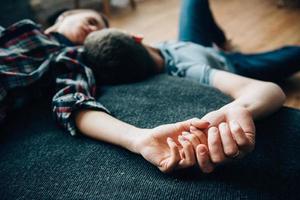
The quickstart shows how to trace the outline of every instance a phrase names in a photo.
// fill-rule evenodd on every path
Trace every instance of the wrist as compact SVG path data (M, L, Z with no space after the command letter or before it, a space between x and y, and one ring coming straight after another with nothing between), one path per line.
M247 111L252 117L253 119L254 115L254 111L251 108L251 106L243 104L241 104L235 101L232 102L226 105L219 109L221 110L221 111L225 113L229 111L235 110L240 108Z
M122 146L132 152L138 154L140 154L141 151L143 138L145 138L148 134L147 135L148 129L138 128L133 126L127 130L127 134L125 134L129 137L126 137L126 141Z

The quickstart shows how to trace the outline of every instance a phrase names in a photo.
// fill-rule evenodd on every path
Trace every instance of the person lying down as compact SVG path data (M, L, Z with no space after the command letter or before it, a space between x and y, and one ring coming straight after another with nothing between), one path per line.
M233 101L217 110L208 113L200 119L193 119L178 123L176 126L164 125L151 129L138 129L140 133L131 138L133 146L119 145L141 155L164 172L169 172L175 169L186 168L198 164L202 172L211 172L219 164L235 159L241 158L254 149L255 143L255 129L254 120L267 116L281 107L285 99L285 95L279 86L274 83L249 78L231 73L224 58L212 49L188 42L167 42L154 46L143 44L142 38L116 29L105 29L91 33L85 40L83 57L85 62L90 66L99 85L129 83L143 80L156 74L163 73L198 82L200 84L205 84L218 89L223 93L232 97ZM119 143L115 141L117 133L111 129L105 133L101 131L96 133L88 125L94 126L91 121L82 126L78 125L79 129L85 134L115 144ZM83 121L84 114L77 116L77 120Z

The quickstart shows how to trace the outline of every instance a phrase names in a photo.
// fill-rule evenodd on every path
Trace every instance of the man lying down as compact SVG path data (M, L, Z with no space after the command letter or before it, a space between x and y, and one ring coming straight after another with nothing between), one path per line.
M233 98L232 102L215 111L208 113L201 119L196 118L172 124L167 124L151 129L142 129L117 120L105 112L98 111L84 110L77 112L75 119L78 129L84 134L93 138L118 145L140 155L164 172L169 172L177 169L186 168L198 164L201 170L206 173L212 172L216 165L234 159L241 158L254 149L255 141L255 128L253 120L269 115L281 107L285 99L283 91L274 83L257 80L234 74L230 72L227 61L222 56L211 49L187 42L166 42L154 47L143 44L141 37L125 33L116 29L105 29L91 33L84 42L84 60L91 68L99 85L110 84L128 83L142 80L152 75L163 73L196 81L200 84L206 84L217 89Z

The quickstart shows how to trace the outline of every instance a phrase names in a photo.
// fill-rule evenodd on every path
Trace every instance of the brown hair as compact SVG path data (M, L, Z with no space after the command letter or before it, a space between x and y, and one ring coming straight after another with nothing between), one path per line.
M103 29L103 30L92 32L86 39L84 43L84 59L86 63L93 70L97 83L102 84L118 84L134 82L142 80L156 73L156 65L153 59L145 47L131 36L115 29Z

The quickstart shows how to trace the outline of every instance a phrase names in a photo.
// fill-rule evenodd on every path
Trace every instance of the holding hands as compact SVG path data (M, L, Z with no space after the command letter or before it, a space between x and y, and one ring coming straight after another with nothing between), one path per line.
M163 172L170 172L177 169L190 167L198 163L200 168L205 174L213 171L216 165L229 161L234 158L240 158L253 150L255 143L255 128L251 114L244 107L235 107L233 108L226 108L210 112L201 119L196 118L172 124L161 125L153 129L143 129L146 131L138 141L136 146L137 150L146 160L155 165Z
M223 71L217 70L213 79L213 87L230 96L235 100L219 109L207 114L201 119L192 119L177 123L162 125L152 129L142 129L119 120L111 116L105 112L86 109L79 110L75 116L76 127L84 134L92 138L120 146L134 153L140 154L148 161L159 168L163 172L170 172L174 170L193 166L198 163L201 170L206 173L212 172L217 165L231 160L235 158L241 158L245 155L253 150L255 145L255 128L253 120L259 118L269 115L281 107L285 99L285 95L279 86L273 83L255 80L236 75Z
M255 145L255 128L253 120L250 112L246 109L242 107L236 107L226 108L210 112L201 119L210 122L210 127L205 130L201 130L198 125L197 121L192 122L190 133L198 136L201 135L202 139L201 143L206 145L208 152L205 152L205 147L201 147L203 156L197 154L198 162L200 167L203 172L209 172L213 171L214 167L219 164L229 161L234 158L241 158L245 155L253 150ZM204 156L206 153L210 156ZM188 141L191 141L191 136ZM205 141L206 136L206 142L202 142Z
M162 125L152 129L144 129L145 133L139 133L140 137L136 142L136 152L140 153L145 159L159 168L163 172L170 172L177 169L185 168L193 166L197 163L196 158L195 146L192 146L192 143L185 139L182 133L189 131L190 125L193 121L197 120L197 124L198 128L203 129L207 129L210 124L202 120L194 119L184 121L172 124L168 124Z

